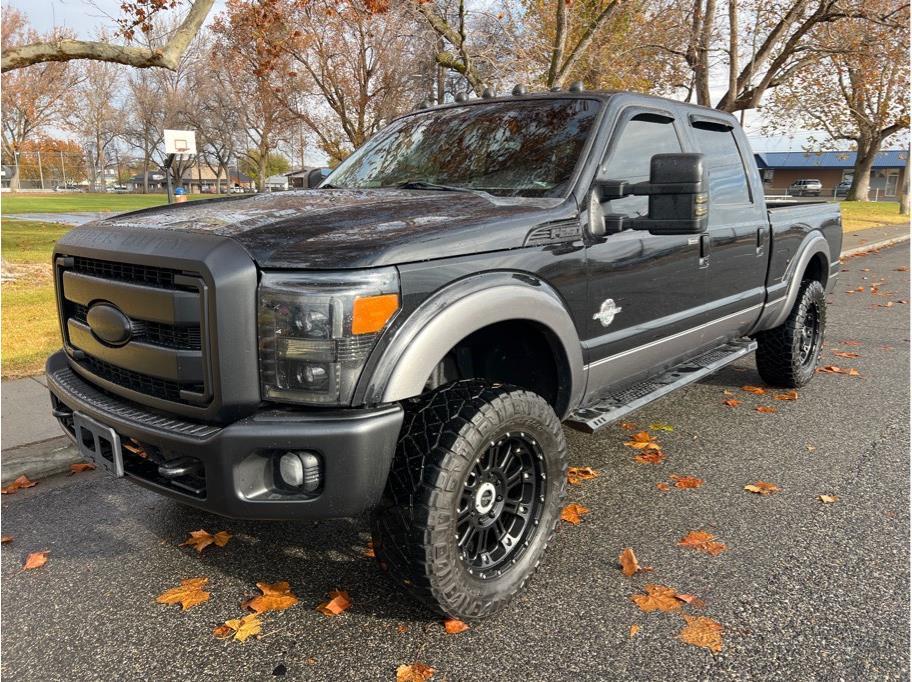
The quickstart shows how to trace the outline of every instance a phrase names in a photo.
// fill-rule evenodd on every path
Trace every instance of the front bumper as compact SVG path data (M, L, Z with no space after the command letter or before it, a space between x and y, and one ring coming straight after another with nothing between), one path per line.
M371 507L378 501L386 481L403 418L402 408L398 405L369 409L311 410L263 410L226 426L215 426L160 414L100 391L70 370L65 354L59 351L47 360L46 371L54 412L66 432L73 437L72 414L75 410L114 430L124 444L124 475L140 485L206 511L233 518L286 520L351 517ZM275 458L288 450L304 450L318 454L321 461L321 486L312 494L285 491L275 482ZM161 475L161 465L177 462L194 462L194 474L176 477Z

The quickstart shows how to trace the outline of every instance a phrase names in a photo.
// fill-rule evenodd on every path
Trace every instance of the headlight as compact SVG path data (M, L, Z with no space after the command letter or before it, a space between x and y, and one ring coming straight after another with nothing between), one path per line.
M259 355L262 394L265 399L308 404L348 404L365 363L380 333L399 308L399 289L396 269L388 269L325 273L263 273L258 292Z

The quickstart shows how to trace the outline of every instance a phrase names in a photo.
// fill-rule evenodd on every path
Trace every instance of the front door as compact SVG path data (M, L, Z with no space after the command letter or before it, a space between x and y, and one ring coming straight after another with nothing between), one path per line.
M658 372L674 363L691 348L687 340L687 330L700 324L706 297L700 254L700 237L696 235L660 236L637 230L626 230L592 240L587 248L589 276L589 316L587 334L583 344L589 375L587 399ZM601 171L603 177L631 182L648 181L651 157L660 153L678 153L683 150L681 126L670 112L632 107L623 113L613 134ZM628 196L604 202L602 208L606 214L621 214L628 217L645 216L648 211L648 197Z

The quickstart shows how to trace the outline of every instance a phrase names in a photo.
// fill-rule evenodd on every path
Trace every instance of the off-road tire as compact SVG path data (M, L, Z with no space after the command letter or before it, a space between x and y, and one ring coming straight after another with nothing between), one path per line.
M804 280L801 284L794 306L785 322L780 326L757 335L756 363L759 374L767 384L780 387L797 388L804 386L814 377L822 346L826 320L826 299L824 289L820 282L813 280ZM817 318L816 330L811 353L802 358L802 330L816 310Z
M398 585L437 612L463 620L478 620L496 613L521 591L538 567L558 522L566 484L567 448L560 422L550 405L539 395L514 386L474 380L454 382L404 403L405 417L392 467L382 499L372 515L372 530L375 553L379 564ZM503 567L482 577L461 559L456 537L458 507L465 485L489 448L510 434L530 439L534 444L543 501L538 501L536 523L527 525L526 544L516 543L516 556Z

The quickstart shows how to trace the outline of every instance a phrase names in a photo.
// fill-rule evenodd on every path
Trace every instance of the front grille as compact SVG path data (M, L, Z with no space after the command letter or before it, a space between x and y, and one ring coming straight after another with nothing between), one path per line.
M133 326L132 339L170 348L188 350L201 350L201 331L199 325L189 326L181 326L169 325L143 320L132 320ZM80 304L71 304L71 318L80 322L86 323L88 307Z
M111 384L154 399L197 406L211 401L212 393L207 381L202 333L205 324L202 300L194 299L201 291L193 286L194 279L181 270L75 256L71 259L58 259L58 290L61 296L62 328L73 359L83 370ZM112 305L128 318L131 329L127 343L116 347L103 343L89 328L87 318L89 310L96 301Z
M78 361L78 363L94 375L128 389L162 399L177 402L181 402L180 391L185 390L201 393L204 389L203 385L193 384L188 385L161 379L118 367L112 364L87 355Z
M102 260L76 256L74 260L72 271L105 279L129 282L162 288L172 289L176 288L174 279L176 271L164 268L136 264Z

